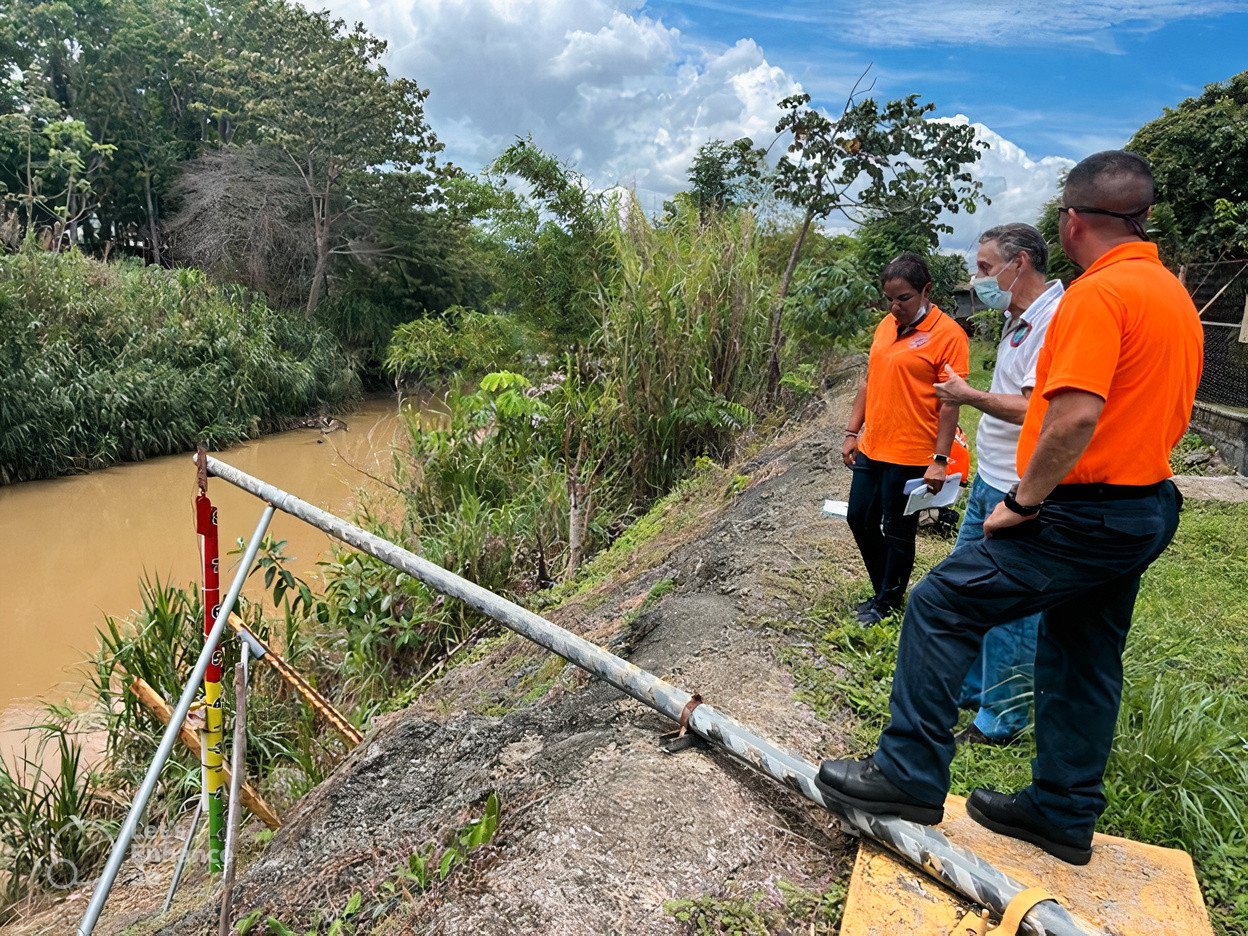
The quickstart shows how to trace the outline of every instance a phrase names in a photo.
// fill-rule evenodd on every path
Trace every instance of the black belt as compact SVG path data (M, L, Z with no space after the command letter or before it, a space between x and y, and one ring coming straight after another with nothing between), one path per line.
M1168 480L1149 485L1118 485L1098 482L1092 483L1059 484L1047 497L1047 501L1111 501L1143 498L1155 495Z

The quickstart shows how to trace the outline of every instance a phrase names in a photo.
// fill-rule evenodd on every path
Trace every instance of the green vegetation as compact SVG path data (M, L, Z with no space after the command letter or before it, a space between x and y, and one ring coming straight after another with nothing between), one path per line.
M678 922L684 936L769 936L774 933L795 932L833 936L838 931L845 897L845 889L837 883L819 891L808 890L783 880L767 882L762 888L747 892L743 887L730 885L723 893L666 901L662 908Z
M0 261L0 484L47 477L192 449L200 441L216 448L273 428L279 418L299 415L344 400L359 389L355 374L333 338L323 329L274 311L257 298L235 288L215 287L197 270L170 271L129 262L106 265L76 253L50 253L29 247Z
M1101 831L1186 850L1192 853L1216 930L1228 936L1248 934L1248 902L1245 898L1244 849L1248 836L1243 807L1248 795L1248 602L1240 581L1248 553L1248 505L1187 501L1176 540L1144 577L1125 662L1125 687L1115 743L1105 780L1109 806L1099 825ZM848 586L834 590L795 625L810 648L789 648L780 654L795 674L799 696L827 720L854 721L850 737L863 754L871 751L886 720L899 620L864 629L849 621L844 610L851 597ZM960 748L951 768L953 792L964 795L977 785L1012 791L1029 782L1030 766L1026 746ZM932 538L921 538L916 576L941 559L949 547Z

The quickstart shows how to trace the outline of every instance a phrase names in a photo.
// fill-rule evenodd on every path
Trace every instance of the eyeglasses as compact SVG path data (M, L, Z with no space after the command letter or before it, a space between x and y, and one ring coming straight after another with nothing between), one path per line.
M1059 206L1058 211L1060 215L1072 211L1085 214L1098 214L1117 218L1125 221L1132 226L1135 233L1144 241L1148 241L1149 239L1137 216L1145 213L1150 206L1146 206L1142 209L1133 213L1123 213L1101 208L1081 206Z

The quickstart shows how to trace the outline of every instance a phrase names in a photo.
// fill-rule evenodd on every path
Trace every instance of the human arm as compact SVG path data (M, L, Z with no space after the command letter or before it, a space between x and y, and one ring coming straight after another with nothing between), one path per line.
M947 456L951 450L958 423L960 406L952 404L941 404L938 413L938 429L934 455L945 455L945 460L933 459L925 472L923 479L928 488L934 493L939 492L944 484L947 471Z
M845 466L853 466L858 450L858 440L865 421L865 416L867 393L867 381L864 377L855 397L847 424L847 428L842 450L842 458Z
M1105 403L1101 396L1084 390L1068 389L1055 394L1050 401L1036 445L1015 494L1016 503L1024 507L1038 506L1071 471L1090 442ZM984 522L984 535L989 538L993 533L1024 522L1029 519L1009 509L1002 502Z
M947 363L944 368L945 379L933 385L938 400L945 404L962 404L969 405L1002 421L1016 425L1022 425L1026 412L1031 388L1024 388L1021 394L993 393L976 389L956 373Z

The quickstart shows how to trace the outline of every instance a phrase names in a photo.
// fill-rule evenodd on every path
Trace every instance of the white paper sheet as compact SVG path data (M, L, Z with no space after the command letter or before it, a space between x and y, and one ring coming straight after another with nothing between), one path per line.
M947 475L944 484L940 491L932 494L921 478L906 482L902 492L909 496L903 515L908 515L923 509L944 507L954 503L958 496L960 488L961 473Z
M833 500L825 500L822 512L827 515L843 519L847 518L848 506L848 502Z

